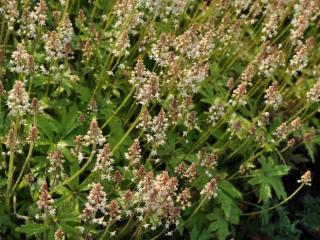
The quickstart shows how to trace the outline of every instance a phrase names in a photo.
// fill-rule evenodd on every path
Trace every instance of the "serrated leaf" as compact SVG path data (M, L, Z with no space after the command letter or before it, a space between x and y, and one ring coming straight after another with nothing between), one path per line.
M220 180L218 184L219 188L229 195L231 197L235 198L242 199L242 195L240 191L239 191L228 181L224 179L223 179L221 180Z
M227 220L231 223L233 224L237 224L239 223L241 211L237 205L238 205L234 200L233 198L232 198L225 192L219 187L218 189L217 198L218 202L221 204L221 208L225 215Z
M225 240L229 234L229 225L225 218L224 218L223 214L220 209L216 208L212 214L210 214L210 220L214 220L213 221L209 226L208 228L210 232L215 232L217 235L219 240Z
M277 165L271 158L267 159L260 159L261 167L262 168L252 171L253 178L249 182L249 184L254 185L260 185L259 201L264 201L262 202L267 203L272 196L271 190L274 190L278 199L282 199L286 197L286 193L282 182L281 177L289 173L290 167L286 165Z
M307 150L308 154L310 157L312 161L313 164L315 162L315 158L316 148L314 144L307 142L306 141L305 146Z
M199 237L200 233L197 228L198 227L194 226L191 232L190 237L191 240L197 240Z

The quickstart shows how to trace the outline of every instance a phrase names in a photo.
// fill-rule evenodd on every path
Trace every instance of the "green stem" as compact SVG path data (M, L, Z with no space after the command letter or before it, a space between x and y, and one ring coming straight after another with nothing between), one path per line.
M12 181L13 176L14 172L14 150L12 146L10 149L9 170L8 171L7 185L6 198L6 207L8 214L11 210L10 203L10 192Z
M81 169L80 169L70 177L58 185L53 188L50 192L50 194L51 194L57 190L59 188L69 183L77 177L83 172L85 171L85 170L91 162L96 152L96 145L93 145L92 151L90 156L89 157L88 161L83 165Z
M114 117L114 115L115 117L118 113L124 106L130 98L132 95L135 89L133 86L130 91L126 97L121 104L116 110L106 121L102 126L101 129L104 129Z
M22 177L26 167L30 161L32 155L34 144L35 143L31 143L30 147L29 148L28 154L26 159L21 170L17 180L15 184L12 189L12 192L14 192L14 191L19 184L19 183L21 179L21 177Z
M93 9L91 13L90 21L93 22L95 15L99 0L96 0L94 3Z
M120 147L123 142L128 136L130 133L138 123L139 121L139 119L141 115L144 111L146 108L147 107L142 107L142 108L139 114L136 119L131 125L130 127L120 140L115 146L112 150L113 153Z
M277 208L282 205L286 203L290 200L302 189L305 184L306 183L302 183L292 194L285 199L279 203L273 206L266 209L263 209L259 211L257 211L246 213L241 214L241 215L246 216L251 216L260 214L274 209Z

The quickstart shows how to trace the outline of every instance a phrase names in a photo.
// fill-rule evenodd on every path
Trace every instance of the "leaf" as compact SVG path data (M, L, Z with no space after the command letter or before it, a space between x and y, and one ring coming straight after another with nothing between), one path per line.
M210 232L215 232L217 235L219 240L224 240L229 234L229 225L228 223L224 217L222 212L220 209L216 208L215 210L214 208L214 212L208 215L209 220L211 220L213 221L209 226L208 228Z
M219 189L218 190L217 197L218 201L221 205L221 209L222 209L228 221L233 224L238 224L240 220L240 217L241 211L234 200L227 195L226 193Z
M58 219L59 219L60 222L65 222L63 223L70 222L80 222L80 217L79 219L80 213L77 211L73 211L75 212L70 212L66 213L68 212L61 213L61 214Z
M261 167L260 169L254 170L252 174L253 178L249 182L249 184L254 185L260 185L259 201L263 200L262 201L267 204L269 200L272 196L272 189L275 192L278 199L282 199L286 197L286 193L282 182L281 177L288 174L290 167L286 165L276 165L274 161L270 158L266 159L260 159Z
M80 94L81 95L81 99L85 102L89 102L91 97L91 94L89 89L80 84L76 83L74 86L74 90Z
M71 239L77 240L75 239L81 239L81 233L78 229L73 226L67 225L69 224L62 223L60 224L62 228L65 233L66 234L71 236L70 240Z
M59 122L50 116L48 115L39 115L37 118L37 124L42 134L46 135L50 140L54 140L55 136L55 133L59 133Z
M191 232L190 237L191 240L197 240L199 237L200 233L197 228L198 227L194 226Z
M5 210L5 206L1 204L0 205L0 227L3 226L8 226L15 227L16 225L6 213Z
M315 158L316 148L315 144L309 143L311 142L307 142L304 144L307 150L308 154L311 158L312 159L312 163L316 162L315 161Z
M48 228L49 227L42 224L32 223L28 223L20 227L16 228L17 233L18 232L25 233L31 235L32 235L44 232L44 230L45 232Z
M67 113L64 108L61 112L61 120L60 129L60 133L62 136L66 136L70 133L80 125L80 123L81 122L77 121L78 117L78 113L76 105L72 105L74 106L70 107L68 113Z
M219 188L225 192L231 197L235 198L242 199L242 195L240 191L239 191L228 181L224 179L223 179L219 181Z

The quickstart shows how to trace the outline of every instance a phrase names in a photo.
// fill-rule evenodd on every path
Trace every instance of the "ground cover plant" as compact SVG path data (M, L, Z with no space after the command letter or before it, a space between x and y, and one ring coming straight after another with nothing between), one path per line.
M224 0L44 0L36 1L0 0L0 30L0 148L0 239L220 239L315 239L320 229L320 204L312 176L319 174L317 148L319 144L320 59L319 48L320 0L228 1Z

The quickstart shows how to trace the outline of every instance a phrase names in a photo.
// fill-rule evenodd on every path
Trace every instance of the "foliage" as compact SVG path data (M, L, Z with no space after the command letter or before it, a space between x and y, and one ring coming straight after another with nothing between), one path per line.
M309 229L316 233L319 226L319 203L315 197L303 196L304 210L291 212L284 204L295 202L300 191L311 185L311 178L318 163L320 82L319 59L319 23L320 3L316 0L261 1L179 0L92 0L44 0L36 1L2 0L0 4L0 147L0 238L9 239L201 239L299 239Z

